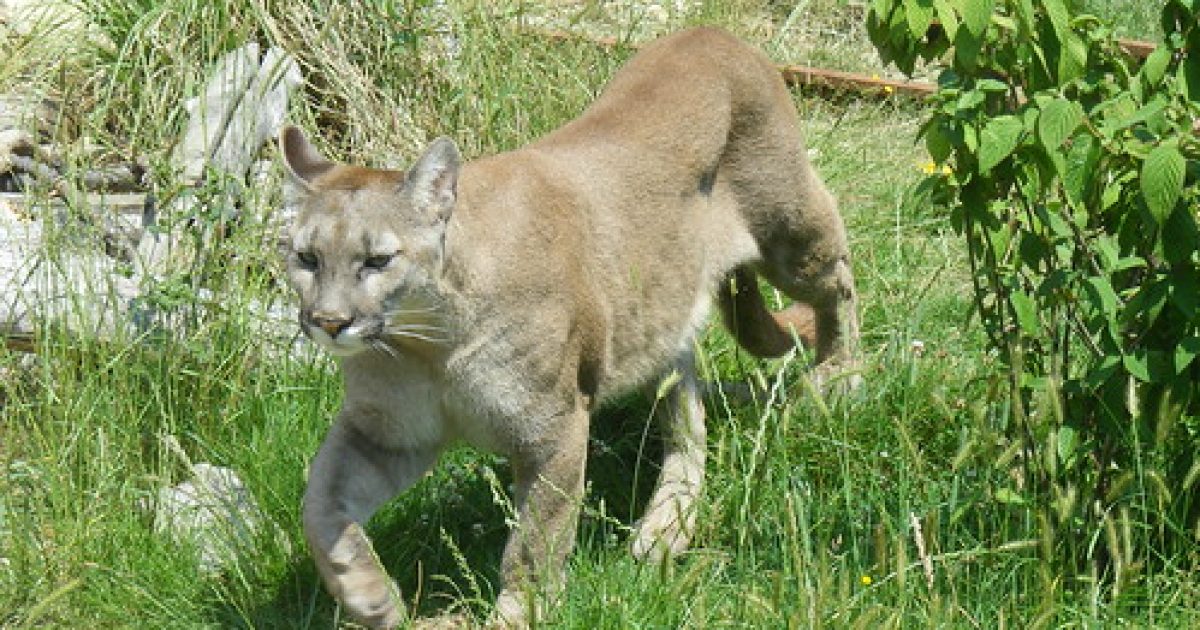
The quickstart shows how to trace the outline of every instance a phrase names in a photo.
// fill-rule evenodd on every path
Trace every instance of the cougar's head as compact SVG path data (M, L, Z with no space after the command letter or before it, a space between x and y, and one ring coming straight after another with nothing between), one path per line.
M461 157L453 141L443 137L433 142L409 172L385 171L337 164L322 157L298 128L288 126L280 132L281 151L288 176L288 195L299 209L286 246L288 280L300 297L299 321L304 333L336 355L349 356L371 348L389 353L409 344L438 344L447 341L448 332L440 319L438 282L441 272L446 224L455 203L457 178Z

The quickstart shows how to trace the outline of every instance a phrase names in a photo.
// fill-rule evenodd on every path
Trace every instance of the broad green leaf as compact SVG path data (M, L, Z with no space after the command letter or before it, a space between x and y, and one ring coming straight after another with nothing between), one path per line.
M895 64L900 71L909 76L913 74L918 54L918 42L914 40L909 33L907 20L903 11L895 11L888 26L888 34L887 38L890 43L892 56L891 62Z
M1019 114L1022 119L1024 126L1024 131L1031 134L1036 133L1037 123L1040 113L1040 104L1039 107L1029 107Z
M1097 254L1101 270L1110 276L1114 273L1130 269L1143 267L1147 264L1145 260L1139 256L1133 255L1121 257L1117 243L1117 238L1112 235L1103 234L1096 236L1092 244Z
M929 126L925 134L926 147L935 165L944 163L951 153L953 148L949 132L940 124L934 124Z
M973 126L966 126L962 128L962 141L968 151L973 153L977 151L979 144L979 137Z
M987 236L994 258L998 260L1003 259L1006 255L1012 240L1012 233L1007 229L998 229L994 230L986 230Z
M1169 351L1148 350L1150 351L1139 351L1139 355L1145 354L1150 382L1162 383L1169 380L1178 375L1182 367L1176 362L1179 357L1175 350Z
M1100 387L1116 372L1121 363L1119 358L1116 353L1113 354L1101 357L1100 364L1091 369L1083 379L1084 384L1093 389Z
M1139 268L1143 268L1148 266L1148 262L1143 258L1139 256L1128 256L1120 258L1116 261L1111 270L1113 273Z
M1013 115L1003 115L994 118L989 121L980 134L978 153L979 168L980 172L986 173L1006 158L1019 145L1023 132L1024 126L1021 119Z
M1048 180L1043 175L1040 165L1031 159L1015 165L1015 176L1022 195L1029 199L1042 198Z
M1137 379L1144 382L1151 382L1146 353L1142 352L1137 354L1126 354L1122 356L1122 364L1129 373Z
M1032 33L1036 30L1035 19L1035 15L1032 0L1018 0L1014 3L1016 12L1019 18L1020 23L1025 33Z
M1043 0L1043 4L1047 14L1051 22L1055 33L1061 43L1069 29L1070 14L1063 0Z
M908 23L909 30L913 37L918 40L924 38L934 17L934 8L932 4L932 0L904 0L905 15Z
M1026 268L1035 269L1040 269L1046 260L1050 257L1051 251L1045 239L1040 238L1026 231L1022 231L1022 237L1019 241L1018 252L1020 256L1020 261Z
M1161 116L1168 105L1166 98L1156 98L1126 116L1121 118L1117 124L1118 129L1128 128L1155 118ZM1121 112L1126 110L1114 108L1113 112Z
M1188 367L1196 358L1200 353L1200 337L1193 336L1183 339L1177 346L1175 352L1175 363L1180 371Z
M1138 110L1139 105L1128 92L1121 92L1109 100L1103 102L1092 110L1092 118L1099 116L1101 131L1106 135L1112 135L1127 123L1124 122Z
M1074 456L1079 443L1078 432L1071 426L1065 425L1058 428L1057 435L1057 453L1060 461L1061 461L1069 466L1074 460Z
M1036 307L1032 299L1027 295L1020 291L1014 291L1010 294L1009 298L1020 327L1024 331L1030 335L1036 335L1039 331L1039 324L1036 312Z
M955 3L950 0L934 0L934 5L939 22L944 30L949 41L954 42L959 24L958 14L955 10Z
M1081 207L1088 206L1086 196L1091 189L1096 175L1095 171L1099 160L1099 152L1096 141L1090 134L1081 134L1072 140L1065 159L1066 172L1061 174L1063 182L1063 187L1070 202Z
M1171 58L1171 51L1166 45L1160 45L1144 61L1139 74L1149 87L1155 87L1162 81Z
M963 26L974 35L981 38L990 22L994 6L994 0L964 0L961 8L963 20Z
M984 78L976 82L976 88L985 92L1007 92L1009 89L1009 85L996 79Z
M952 51L956 69L966 70L968 74L975 72L978 62L978 57L983 45L983 37L966 28L959 28L953 43Z
M1195 25L1196 14L1200 14L1200 5L1194 0L1167 0L1160 16L1160 23L1163 33L1169 35L1188 30L1189 26Z
M1197 354L1196 350L1181 343L1175 349L1173 361L1177 373L1181 373L1189 367L1196 358ZM1200 338L1192 338L1196 341L1200 341Z
M1062 214L1062 203L1053 201L1048 203L1045 207L1038 209L1035 215L1052 234L1062 240L1070 239L1074 234L1072 227L1064 218Z
M1098 256L1101 268L1104 272L1110 272L1120 257L1119 249L1115 237L1107 234L1098 234L1093 241L1093 247Z
M1042 109L1038 121L1038 135L1046 151L1053 154L1073 133L1083 119L1083 111L1081 106L1076 102L1061 98L1048 102Z
M1106 315L1112 315L1116 313L1119 307L1120 301L1108 277L1104 276L1093 276L1085 279L1085 285L1094 305L1098 311Z
M1104 212L1120 201L1123 190L1122 186L1109 182L1105 186L1101 194L1101 200L1100 209Z
M1088 49L1086 44L1080 36L1069 30L1064 34L1059 35L1062 43L1058 61L1058 84L1063 85L1083 75L1083 71L1086 66Z
M968 110L977 107L986 101L986 95L983 91L976 89L964 90L959 96L956 105L959 110Z
M1187 97L1194 102L1200 101L1200 55L1192 53L1187 55L1178 68L1177 75L1180 82L1184 87ZM1200 28L1194 28L1188 39L1187 50L1192 51L1200 50Z
M1186 319L1193 320L1200 312L1200 281L1195 270L1185 267L1171 274L1170 289L1170 300Z
M1168 218L1161 233L1162 243L1162 254L1168 262L1174 265L1180 265L1200 251L1200 225L1196 224L1200 216L1190 212L1174 212ZM1195 298L1200 300L1200 287L1196 287ZM1195 273L1190 279L1195 280Z
M1149 153L1142 165L1140 181L1141 191L1148 208L1155 219L1160 225L1164 223L1172 212L1182 193L1186 166L1186 160L1179 150L1177 139L1171 139L1161 144Z
M1163 280L1149 280L1142 283L1132 291L1132 295L1118 314L1123 323L1140 322L1151 324L1159 317L1167 305L1170 292L1170 282Z

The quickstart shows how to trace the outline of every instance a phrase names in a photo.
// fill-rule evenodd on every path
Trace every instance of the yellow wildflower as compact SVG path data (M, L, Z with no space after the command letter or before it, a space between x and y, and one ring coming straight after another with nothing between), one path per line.
M864 586L870 586L873 581L870 575L863 574L860 578L860 583Z
M945 164L939 165L931 161L921 165L922 172L927 175L940 174L946 176L953 175L953 170L949 164Z
M884 85L882 88L885 94L891 94L894 92L894 88L889 85ZM870 80L873 81L878 82L882 80L880 74L870 74Z

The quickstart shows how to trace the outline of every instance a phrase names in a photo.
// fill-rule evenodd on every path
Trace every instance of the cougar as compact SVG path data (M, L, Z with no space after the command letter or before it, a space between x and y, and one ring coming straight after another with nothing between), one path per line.
M721 30L696 27L650 43L616 74L600 97L579 117L523 148L464 163L453 140L435 139L407 172L337 164L323 157L295 126L280 131L281 152L298 214L287 241L287 276L299 296L299 324L311 339L338 357L345 393L342 407L312 463L302 512L306 537L325 585L352 616L373 627L394 627L407 618L401 595L378 561L362 525L380 505L420 480L447 447L460 441L503 454L511 462L516 523L501 556L502 585L490 623L525 628L562 584L565 559L573 546L584 481L591 412L609 398L678 374L660 414L665 453L657 485L629 543L636 557L663 562L685 550L693 533L706 456L706 432L692 350L715 301L736 341L754 356L782 356L799 340L814 353L818 376L853 372L857 324L856 297L845 231L834 200L808 161L789 94L777 71L764 55ZM756 284L760 276L796 302L778 313L768 309Z

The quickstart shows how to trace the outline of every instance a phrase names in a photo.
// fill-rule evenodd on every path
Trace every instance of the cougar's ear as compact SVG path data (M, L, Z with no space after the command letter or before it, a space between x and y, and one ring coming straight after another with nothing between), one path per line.
M306 192L311 191L311 182L334 167L334 163L324 158L310 142L299 128L288 124L279 131L279 142L285 168L291 184Z
M457 195L457 182L462 159L456 144L450 138L442 136L434 140L408 172L402 189L410 195L415 207L432 212L440 220L445 220L453 209Z

